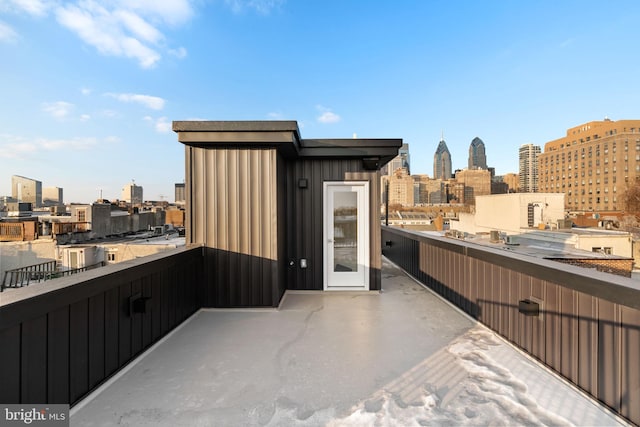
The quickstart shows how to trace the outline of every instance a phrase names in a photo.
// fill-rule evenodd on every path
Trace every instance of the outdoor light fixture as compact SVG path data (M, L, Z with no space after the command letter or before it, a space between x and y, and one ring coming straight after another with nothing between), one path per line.
M530 300L527 299L519 301L518 307L518 311L526 316L539 316L540 310L539 304Z
M363 168L366 170L378 170L380 166L380 159L377 157L374 157L370 158L363 158L362 163L363 161Z

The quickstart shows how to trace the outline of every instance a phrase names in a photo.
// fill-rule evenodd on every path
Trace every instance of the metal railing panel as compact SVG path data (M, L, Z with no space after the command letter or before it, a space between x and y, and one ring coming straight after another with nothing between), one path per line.
M640 424L640 315L640 286L630 279L582 268L575 267L478 246L459 240L435 237L391 227L382 227L383 254L425 285L545 364L632 422ZM529 300L539 303L539 315L525 315L519 311L519 302Z

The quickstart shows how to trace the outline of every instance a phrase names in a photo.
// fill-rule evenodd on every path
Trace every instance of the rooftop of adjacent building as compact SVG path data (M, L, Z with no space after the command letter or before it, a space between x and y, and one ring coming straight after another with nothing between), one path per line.
M573 259L578 258L585 259L589 258L596 259L630 259L625 257L598 252L592 252L576 249L573 243L569 243L572 239L572 234L587 236L596 236L608 235L614 237L629 236L629 233L616 231L589 229L537 230L515 235L506 236L502 233L499 240L492 242L490 233L483 233L473 234L449 232L447 236L462 238L466 241L486 246L495 247L513 252L540 258L560 258ZM448 232L428 231L431 235L443 236Z
M289 425L294 426L343 425L627 425L624 421L533 360L420 285L385 259L383 267L383 293L324 292L288 292L279 309L227 310L203 309L72 409L70 422L75 425L106 424L145 425Z

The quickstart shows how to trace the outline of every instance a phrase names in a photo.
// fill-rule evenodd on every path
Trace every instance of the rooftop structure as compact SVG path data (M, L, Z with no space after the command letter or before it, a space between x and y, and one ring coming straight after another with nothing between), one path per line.
M302 139L296 121L175 121L173 127L185 149L187 172L185 187L187 208L185 222L187 244L203 244L211 272L221 279L209 284L206 304L214 307L277 306L286 290L380 290L380 259L379 246L380 168L397 155L402 139Z

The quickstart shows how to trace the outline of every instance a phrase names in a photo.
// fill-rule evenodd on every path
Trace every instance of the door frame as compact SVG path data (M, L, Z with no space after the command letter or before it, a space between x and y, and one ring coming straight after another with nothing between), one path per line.
M322 221L323 237L322 241L323 249L323 290L337 291L370 290L370 216L371 212L369 187L370 185L369 181L323 181L323 210ZM356 286L330 285L330 267L333 263L333 259L329 260L330 249L328 244L333 243L333 221L329 222L333 217L333 212L329 212L330 204L328 194L330 187L352 186L361 187L362 196L358 198L358 247L362 249L362 261L363 273L363 285Z

